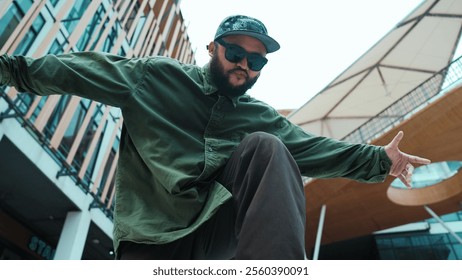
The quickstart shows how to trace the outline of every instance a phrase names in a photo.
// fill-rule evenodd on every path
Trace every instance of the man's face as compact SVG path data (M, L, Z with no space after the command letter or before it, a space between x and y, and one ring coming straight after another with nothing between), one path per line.
M260 71L249 70L247 58L243 58L242 60L235 62L231 62L225 58L226 47L213 42L209 44L209 51L211 56L210 67L212 78L218 89L220 94L232 97L241 96L256 83L260 74ZM243 48L246 52L259 54L262 56L266 56L266 50L263 44L258 40L252 37L241 35L226 36L222 39L228 44L233 44Z

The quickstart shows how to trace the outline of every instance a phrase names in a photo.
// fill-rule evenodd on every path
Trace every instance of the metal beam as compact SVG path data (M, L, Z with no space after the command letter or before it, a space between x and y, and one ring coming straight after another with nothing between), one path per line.
M313 256L313 260L318 260L320 247L321 243L322 232L325 218L326 206L324 203L321 208L321 211L319 221L315 246Z
M446 224L433 210L426 205L424 205L425 210L442 225L461 245L462 243L462 238L461 238L448 226Z

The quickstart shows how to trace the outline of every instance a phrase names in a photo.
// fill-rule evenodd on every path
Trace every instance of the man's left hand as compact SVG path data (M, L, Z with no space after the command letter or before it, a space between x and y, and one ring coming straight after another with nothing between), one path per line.
M400 151L398 147L400 141L402 140L404 134L401 130L389 144L384 147L386 152L392 163L391 169L389 174L400 179L406 186L407 188L411 188L411 181L414 168L413 164L428 164L432 162L428 159L423 158L416 156L407 154Z

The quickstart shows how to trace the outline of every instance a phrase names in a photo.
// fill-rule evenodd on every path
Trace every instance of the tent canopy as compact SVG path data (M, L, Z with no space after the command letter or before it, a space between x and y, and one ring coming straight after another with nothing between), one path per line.
M454 0L427 0L422 3L368 51L309 101L288 116L289 120L306 130L315 134L341 139L378 114L446 66L451 62L457 47L461 33L462 13L462 1Z

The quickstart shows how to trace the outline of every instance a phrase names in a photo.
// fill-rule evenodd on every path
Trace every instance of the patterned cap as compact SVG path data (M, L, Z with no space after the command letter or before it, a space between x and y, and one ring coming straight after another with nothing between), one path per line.
M262 22L254 18L242 15L234 15L226 18L221 22L219 26L215 35L215 40L231 35L245 35L253 37L261 41L264 45L268 53L277 51L280 47L279 43L275 40L269 36L266 28Z

